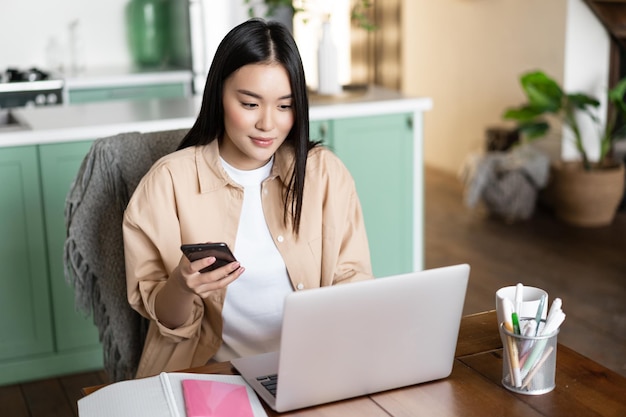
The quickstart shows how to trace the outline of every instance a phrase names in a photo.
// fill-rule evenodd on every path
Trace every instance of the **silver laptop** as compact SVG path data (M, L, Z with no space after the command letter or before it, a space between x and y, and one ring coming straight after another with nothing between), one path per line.
M470 268L468 264L463 264L359 282L296 292L286 296L280 347L280 351L231 360L233 365L256 392L274 410L282 412L444 378L451 374Z

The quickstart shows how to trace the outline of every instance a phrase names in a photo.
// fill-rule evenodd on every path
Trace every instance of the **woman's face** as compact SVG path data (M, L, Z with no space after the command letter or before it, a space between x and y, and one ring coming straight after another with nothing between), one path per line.
M223 159L237 169L250 170L258 168L266 164L286 138L293 125L292 93L288 73L282 65L274 63L270 64L249 64L238 69L224 83L223 97L225 133L220 145L220 153Z

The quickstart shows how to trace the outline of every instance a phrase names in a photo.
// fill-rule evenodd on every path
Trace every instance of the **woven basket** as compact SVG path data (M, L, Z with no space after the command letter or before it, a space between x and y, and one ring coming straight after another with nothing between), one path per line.
M599 227L611 224L624 193L625 173L623 164L616 165L615 168L587 171L583 170L581 164L576 162L562 162L551 165L551 179L547 191L557 217L573 225L584 227Z

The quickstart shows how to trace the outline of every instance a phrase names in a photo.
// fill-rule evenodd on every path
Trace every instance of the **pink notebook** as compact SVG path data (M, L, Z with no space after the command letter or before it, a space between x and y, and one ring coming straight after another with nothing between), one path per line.
M246 387L242 385L206 380L190 380L182 380L187 417L255 417L251 407Z

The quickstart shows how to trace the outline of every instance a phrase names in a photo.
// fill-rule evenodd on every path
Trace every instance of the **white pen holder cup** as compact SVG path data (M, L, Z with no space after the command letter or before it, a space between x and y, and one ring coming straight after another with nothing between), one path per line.
M546 291L536 287L524 286L521 307L521 311L517 311L518 317L535 317L542 297L545 294L546 300L541 319L546 319L549 305L548 300L548 295ZM515 302L516 286L508 286L499 289L496 292L495 300L498 323L504 322L503 305L502 300L506 298L512 301L515 307Z
M502 383L505 388L517 393L531 395L538 395L548 393L555 388L557 341L558 329L551 334L540 336L527 336L515 334L507 330L502 322L499 327L503 343L503 374ZM526 322L534 319L526 318L520 321L520 327L524 328ZM542 324L546 323L542 319Z

